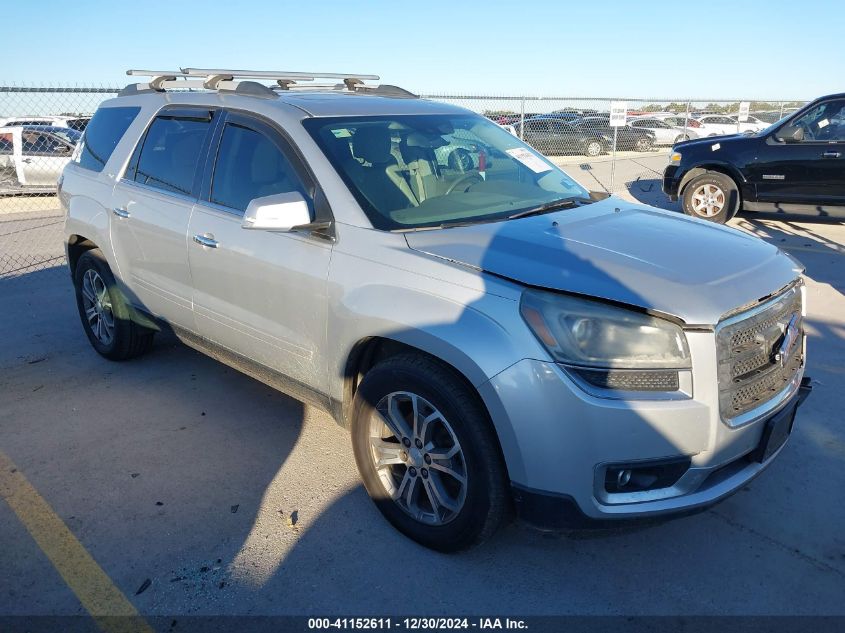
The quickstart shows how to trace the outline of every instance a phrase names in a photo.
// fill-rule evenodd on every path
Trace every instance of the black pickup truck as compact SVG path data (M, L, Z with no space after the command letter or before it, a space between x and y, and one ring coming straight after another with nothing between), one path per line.
M663 177L663 190L671 200L681 199L684 211L689 215L721 223L727 222L739 209L845 217L845 92L819 98L760 132L705 138L675 144Z

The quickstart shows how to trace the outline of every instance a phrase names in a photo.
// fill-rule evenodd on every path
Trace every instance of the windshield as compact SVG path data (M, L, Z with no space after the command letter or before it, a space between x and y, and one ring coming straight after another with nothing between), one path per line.
M375 228L385 230L401 230L504 219L539 206L567 199L589 200L589 193L544 157L499 126L478 115L408 115L343 118L316 118L305 120L304 124L361 205Z

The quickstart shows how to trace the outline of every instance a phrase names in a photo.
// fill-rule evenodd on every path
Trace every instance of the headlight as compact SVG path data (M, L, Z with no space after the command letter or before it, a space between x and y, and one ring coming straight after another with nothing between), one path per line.
M530 328L556 361L564 366L570 374L602 390L685 392L691 381L690 356L685 335L679 326L666 320L599 302L548 292L529 290L523 293L520 308L522 316Z

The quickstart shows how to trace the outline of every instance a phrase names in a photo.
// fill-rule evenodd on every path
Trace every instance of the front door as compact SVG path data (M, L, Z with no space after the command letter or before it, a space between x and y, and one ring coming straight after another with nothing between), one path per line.
M326 385L326 364L320 350L326 350L327 277L331 253L331 242L302 233L284 233L242 228L243 213L251 200L278 193L298 191L310 202L314 194L313 183L281 134L267 123L244 115L229 114L213 142L215 163L203 185L203 192L190 220L188 250L194 288L193 303L198 333L208 340L319 390Z
M749 168L750 178L757 188L758 198L761 202L778 202L800 204L831 205L845 205L845 100L839 99L821 103L786 124L801 127L805 139L797 142L783 142L776 139L779 132L775 132L760 145L760 155Z
M110 216L111 236L120 276L128 288L132 302L146 311L171 323L193 330L194 326L191 300L192 286L186 243L191 212L195 203L201 177L200 165L204 159L214 120L213 113L208 110L166 110L155 118L139 142L124 176L115 186Z
M24 129L21 134L22 140L22 168L25 184L29 186L55 186L64 167L69 161L73 149L70 144L56 136L46 132L29 129Z

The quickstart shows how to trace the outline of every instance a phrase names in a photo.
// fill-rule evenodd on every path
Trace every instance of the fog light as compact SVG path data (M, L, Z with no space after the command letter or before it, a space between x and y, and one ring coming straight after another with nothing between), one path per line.
M625 493L646 491L670 487L676 483L689 468L691 462L689 458L674 458L659 460L647 461L628 464L616 464L608 465L605 472L605 490L609 493Z

